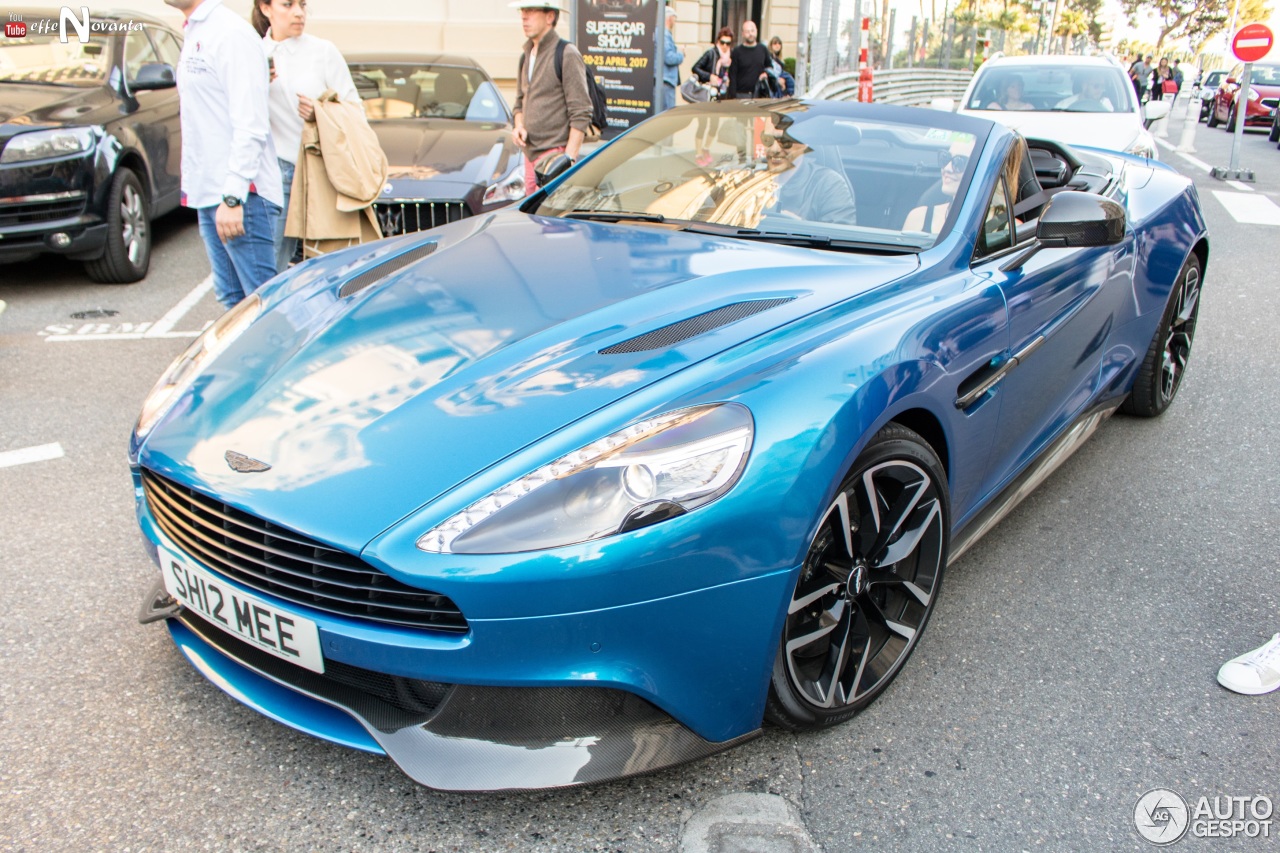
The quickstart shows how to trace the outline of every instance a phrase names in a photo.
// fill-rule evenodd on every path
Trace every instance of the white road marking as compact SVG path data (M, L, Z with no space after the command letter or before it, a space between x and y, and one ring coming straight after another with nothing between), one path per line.
M180 319L212 289L213 285L212 273L211 273L145 333L147 337L164 337L169 333Z
M1178 156L1185 160L1189 163L1207 173L1212 172L1212 167L1208 164L1186 153L1178 152Z
M0 468L12 467L19 465L61 458L65 455L61 443L53 443L0 453Z
M1255 192L1253 188L1242 182L1234 180L1226 180L1223 182L1237 190L1245 192Z
M195 331L172 331L173 327L212 290L213 281L211 273L166 313L159 321L138 323L85 323L73 332L73 324L53 324L38 333L50 342L93 341L121 341L151 339L193 338L199 336L208 324Z
M1213 194L1237 222L1244 224L1280 225L1280 207L1267 197L1260 195L1213 190Z

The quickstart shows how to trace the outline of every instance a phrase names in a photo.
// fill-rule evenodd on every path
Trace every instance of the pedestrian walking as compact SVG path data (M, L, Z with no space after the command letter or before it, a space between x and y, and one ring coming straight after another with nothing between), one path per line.
M773 36L769 43L769 50L771 58L775 67L782 95L790 97L795 95L795 79L786 69L783 57L783 43L779 36Z
M591 126L592 102L587 87L587 73L581 54L574 45L562 41L555 29L562 11L562 0L516 0L510 7L520 9L522 26L526 39L517 73L517 94L514 107L514 141L524 149L526 161L526 190L531 194L538 188L534 170L539 161L563 153L572 161L578 158L581 146Z
M314 100L327 90L334 90L340 100L359 105L361 101L344 58L333 43L304 32L307 18L307 5L301 0L263 0L255 3L250 21L262 37L262 46L270 67L269 106L270 126L282 179L283 214L278 220L274 234L275 270L281 273L287 268L297 249L297 239L284 236L295 170L298 160L304 122L315 120Z
M1129 75L1140 104L1144 101L1151 69L1150 69L1140 53L1129 68Z
M732 61L729 71L730 84L728 98L753 98L757 96L757 87L767 79L767 70L771 61L768 49L758 41L758 28L755 22L747 20L742 26L742 42L734 48L731 55Z
M226 309L234 306L276 274L273 236L283 201L279 166L270 132L268 104L269 67L258 36L244 18L224 6L222 0L164 0L186 16L184 41L177 71L182 139L181 180L184 204L197 210L200 232L211 264L215 296Z
M1151 76L1151 83L1149 93L1149 101L1161 101L1165 96L1174 94L1174 84L1168 58L1163 57L1152 71Z
M680 81L680 68L685 58L684 52L679 50L674 39L674 28L677 18L676 11L669 5L666 10L665 26L663 32L663 78L661 110L672 109L676 104L676 91Z

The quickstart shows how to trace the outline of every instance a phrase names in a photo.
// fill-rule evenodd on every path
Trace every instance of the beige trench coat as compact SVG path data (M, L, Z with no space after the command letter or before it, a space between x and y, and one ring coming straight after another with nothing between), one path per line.
M306 258L377 239L382 236L372 205L379 196L387 178L388 161L365 116L362 105L342 102L333 90L326 90L315 102L315 120L304 123L300 149L292 185L285 236L300 238Z

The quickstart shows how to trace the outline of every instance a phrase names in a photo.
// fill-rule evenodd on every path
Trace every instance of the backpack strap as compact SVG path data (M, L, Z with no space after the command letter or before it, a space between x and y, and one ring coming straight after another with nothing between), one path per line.
M567 41L561 38L557 44L555 58L555 68L557 80L563 82L563 58L565 49L567 45ZM522 51L518 64L518 75L523 77L525 61L525 55Z

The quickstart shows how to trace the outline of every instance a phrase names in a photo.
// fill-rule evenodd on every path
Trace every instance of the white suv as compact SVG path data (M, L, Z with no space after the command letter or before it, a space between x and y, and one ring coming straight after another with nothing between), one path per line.
M1102 57L1053 55L1039 56L998 57L983 64L974 75L959 106L959 113L996 120L1021 132L1024 136L1108 149L1157 159L1155 141L1147 128L1151 122L1167 116L1170 103L1156 100L1145 107L1140 105L1126 71L1115 61Z

